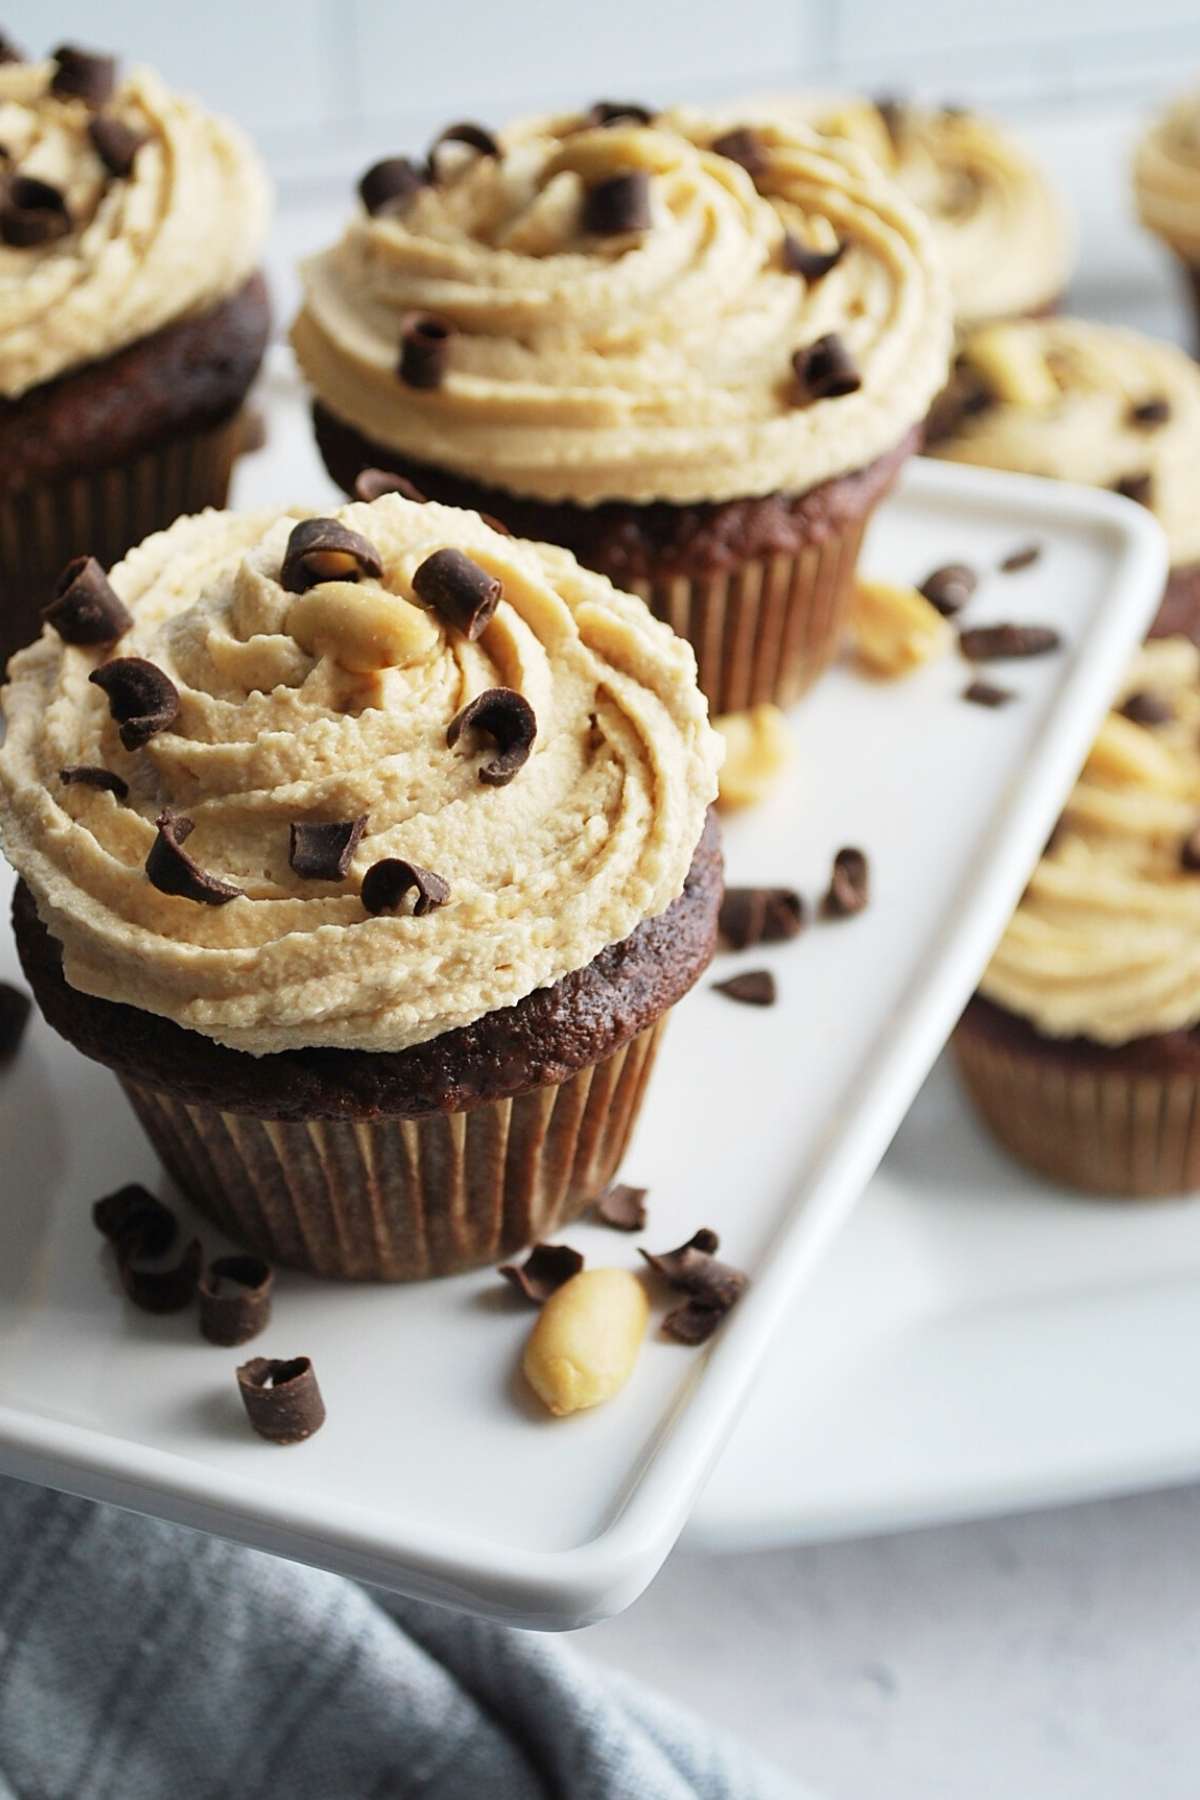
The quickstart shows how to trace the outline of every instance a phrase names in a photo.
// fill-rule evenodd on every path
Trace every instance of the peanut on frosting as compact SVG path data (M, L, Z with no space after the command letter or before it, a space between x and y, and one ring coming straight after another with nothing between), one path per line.
M1155 514L1168 536L1172 564L1179 567L1200 560L1200 509L1196 503L1196 460L1200 444L1200 371L1184 351L1128 330L1065 317L989 326L965 338L957 372L946 400L948 431L929 442L929 453L943 458L1075 481L1136 494ZM966 383L968 405L956 406L955 389Z
M1138 211L1143 224L1163 238L1179 256L1189 263L1200 263L1200 94L1192 93L1177 99L1152 123L1139 144L1135 158L1134 179Z
M888 453L924 415L946 372L950 329L948 297L924 221L858 148L770 127L757 175L708 147L718 126L698 115L679 115L653 128L625 118L604 129L557 120L526 122L504 137L501 155L444 156L436 179L414 185L399 204L353 217L339 244L304 265L305 300L291 338L319 399L338 417L395 452L526 495L591 504L607 500L695 502L807 489ZM798 390L792 357L835 333L862 379L857 390L815 400ZM785 231L819 251L849 246L829 272L813 280L786 264ZM431 319L438 328L436 381L411 365L414 327L428 336Z
M263 169L240 131L170 92L150 71L137 71L119 86L101 114L113 138L115 125L127 127L137 145L127 174L113 174L96 144L96 109L80 99L51 92L55 64L0 64L0 142L8 153L9 174L48 185L66 206L63 233L31 243L0 242L0 395L11 399L74 368L104 357L180 318L205 310L231 295L253 272L266 230L269 197Z
M697 689L693 651L635 601L561 551L500 536L476 515L391 496L342 508L335 521L367 542L357 581L318 579L298 596L280 580L298 515L203 513L147 540L109 574L134 623L113 648L68 645L51 627L10 665L7 739L0 753L0 840L63 949L66 979L79 990L153 1011L225 1044L258 1054L315 1044L395 1051L469 1022L581 967L679 896L715 790L720 747ZM174 686L179 707L171 722L126 750L105 692L88 678L109 656L143 660ZM417 571L448 547L499 580L503 592L488 624L475 639L418 597ZM184 881L168 893L146 875L147 858L165 835L168 849L237 894L199 905ZM313 879L303 824L344 825L326 879ZM510 714L537 724L500 783L489 774L506 750L496 691ZM364 876L392 860L410 870L381 911L364 903ZM113 772L129 795L60 776L81 766ZM422 908L419 876L432 873L450 895ZM463 720L463 709L490 692L493 700Z
M1105 724L1053 837L981 983L982 993L1053 1037L1083 1036L1108 1045L1200 1024L1200 874L1185 866L1183 847L1200 820L1200 651L1187 639L1172 637L1145 645L1129 670L1116 709Z

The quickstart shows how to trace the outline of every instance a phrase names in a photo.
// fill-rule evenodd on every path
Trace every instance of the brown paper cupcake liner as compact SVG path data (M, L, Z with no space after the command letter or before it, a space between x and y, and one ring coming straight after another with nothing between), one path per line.
M106 569L145 537L170 525L178 516L225 504L234 461L242 444L243 424L240 412L203 431L176 438L124 464L83 474L60 482L0 494L0 669L14 651L37 638L42 627L40 613L63 566L77 554L94 554Z
M186 1196L228 1236L271 1260L329 1278L402 1281L444 1275L504 1259L576 1218L603 1191L615 1174L634 1124L667 1015L609 1056L558 1084L466 1111L411 1119L272 1121L189 1103L125 1077L121 1083L162 1161Z
M1054 1182L1095 1194L1137 1199L1167 1196L1200 1189L1200 1078L1183 1070L1164 1074L1078 1066L997 1043L968 1024L957 1028L951 1043L966 1090L991 1133L1011 1154Z
M695 649L700 683L714 715L742 711L765 701L787 707L810 688L837 655L846 626L865 521L859 520L850 529L795 551L746 561L731 570L698 577L680 576L630 581L630 589Z

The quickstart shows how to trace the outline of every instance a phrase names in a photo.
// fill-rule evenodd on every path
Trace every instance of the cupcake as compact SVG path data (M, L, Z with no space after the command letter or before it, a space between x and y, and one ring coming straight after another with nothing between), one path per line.
M4 697L9 733L0 755L0 842L21 877L13 913L23 968L47 1020L77 1049L112 1068L171 1175L228 1235L269 1258L331 1277L401 1279L443 1274L505 1256L577 1215L611 1180L631 1130L669 1008L697 979L712 956L721 884L719 851L708 819L720 756L688 648L633 599L561 551L504 537L475 515L390 494L327 519L205 512L148 539L105 577L93 560L76 576L38 642L13 658Z
M695 648L703 690L718 713L795 700L835 655L865 522L911 450L948 365L949 302L925 222L858 148L772 127L751 134L682 113L656 127L641 109L602 104L587 114L520 125L500 143L476 126L454 127L420 168L397 158L368 170L359 188L363 203L338 244L304 265L305 300L291 338L314 393L317 440L331 474L348 491L370 466L400 473L426 495L479 509L521 535L558 544L642 599Z
M1137 207L1141 222L1164 242L1182 267L1193 302L1200 334L1200 93L1193 92L1176 100L1152 123L1139 142L1135 155L1134 179Z
M769 115L785 123L804 120L829 134L860 143L927 216L949 278L955 314L960 327L1007 317L1043 315L1055 311L1075 261L1073 234L1063 205L1042 168L1003 125L960 106L926 107L914 103L816 94L760 102Z
M1091 1192L1142 1197L1200 1188L1200 709L1200 649L1178 636L1146 645L1135 661L1057 829L952 1042L965 1086L986 1124L1007 1149L1049 1179Z
M263 355L269 323L266 289L256 267L267 223L268 191L261 167L241 133L171 93L147 70L119 79L112 58L65 47L46 62L0 61L0 661L36 635L57 574L70 557L90 552L106 565L181 513L223 504L240 433L239 409Z
M1060 318L980 328L966 337L951 382L930 420L926 448L934 456L1109 488L1143 503L1155 513L1167 536L1172 567L1153 635L1189 634L1200 641L1200 372L1180 349L1127 330L1074 319Z

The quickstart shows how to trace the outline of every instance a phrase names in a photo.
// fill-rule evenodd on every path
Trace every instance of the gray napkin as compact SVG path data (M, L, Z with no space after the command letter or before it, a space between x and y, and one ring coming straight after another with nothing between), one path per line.
M420 1795L422 1800L796 1800L801 1791L736 1745L642 1687L597 1670L569 1644L365 1591L350 1582L162 1523L15 1482L0 1479L0 1800L379 1800Z

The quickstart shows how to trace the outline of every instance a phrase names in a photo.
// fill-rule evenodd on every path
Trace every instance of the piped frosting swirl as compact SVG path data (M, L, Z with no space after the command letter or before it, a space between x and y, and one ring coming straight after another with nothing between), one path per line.
M1135 157L1134 180L1139 215L1144 225L1164 239L1179 256L1190 264L1200 264L1200 93L1192 93L1176 99L1151 125L1139 143Z

